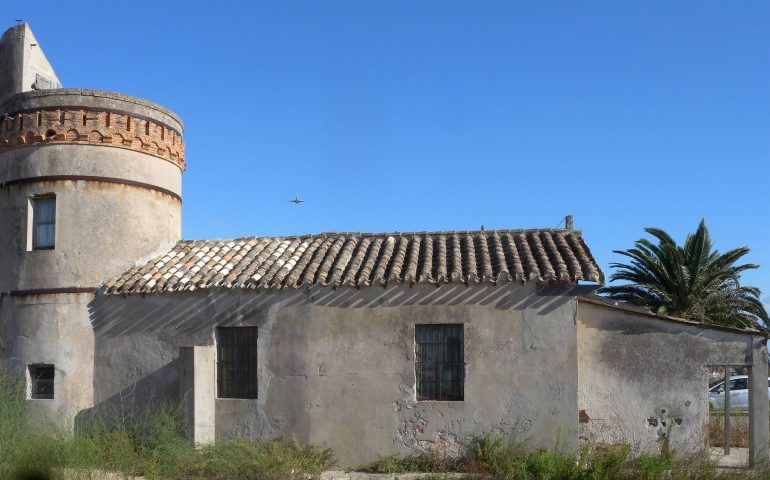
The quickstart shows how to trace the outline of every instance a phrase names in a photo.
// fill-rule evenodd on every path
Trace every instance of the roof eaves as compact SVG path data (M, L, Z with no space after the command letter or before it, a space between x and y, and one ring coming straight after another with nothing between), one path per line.
M607 308L640 315L660 320L689 325L707 329L720 330L743 334L750 334L754 335L759 334L764 335L759 330L753 329L743 329L732 327L705 323L667 315L660 315L642 308L620 303L614 300L599 298L595 296L580 296L577 301Z

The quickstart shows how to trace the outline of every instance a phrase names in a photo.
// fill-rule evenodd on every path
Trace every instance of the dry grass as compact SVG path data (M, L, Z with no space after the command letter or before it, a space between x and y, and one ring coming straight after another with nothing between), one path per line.
M461 478L465 480L770 480L770 470L718 469L706 452L681 459L671 453L655 456L643 455L633 456L627 446L615 446L597 449L584 448L577 459L572 455L557 452L552 450L534 449L522 444L496 437L487 437L476 445L469 447L465 457L448 465L443 458L432 455L416 457L387 457L370 466L369 471L393 473L402 473L420 471L433 473L420 478L429 479L440 479L443 471L463 472Z
M748 416L740 414L731 414L731 447L749 447ZM720 447L724 446L724 415L712 413L709 418L708 441L710 447Z
M7 374L0 368L0 480L59 480L66 472L67 480L86 480L143 477L148 480L283 480L316 476L334 464L333 452L287 440L259 443L240 438L196 449L182 433L182 411L180 406L161 402L141 404L126 410L132 414L123 415L121 411L106 410L99 412L75 432L57 429L55 425L48 425L36 434L26 428L25 387L20 377Z

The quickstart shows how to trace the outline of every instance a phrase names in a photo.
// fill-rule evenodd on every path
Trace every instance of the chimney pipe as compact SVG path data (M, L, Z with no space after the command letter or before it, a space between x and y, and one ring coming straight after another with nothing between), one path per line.
M565 218L565 228L568 230L573 230L573 216L571 215L567 215Z

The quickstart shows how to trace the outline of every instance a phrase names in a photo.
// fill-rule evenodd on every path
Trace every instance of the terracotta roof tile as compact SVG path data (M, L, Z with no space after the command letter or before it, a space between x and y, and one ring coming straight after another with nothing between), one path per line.
M167 253L140 266L135 267L105 284L105 291L110 294L125 294L199 290L216 288L267 289L299 288L313 286L346 286L359 287L424 283L438 285L449 283L475 284L479 283L498 284L532 281L544 283L573 283L579 280L604 283L604 276L582 238L580 231L557 229L535 230L500 230L456 232L371 234L353 233L331 233L294 237L254 237L231 240L180 241Z

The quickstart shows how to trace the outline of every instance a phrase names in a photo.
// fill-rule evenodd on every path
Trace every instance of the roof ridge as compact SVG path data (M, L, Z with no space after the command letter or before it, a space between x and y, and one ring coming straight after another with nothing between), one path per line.
M517 233L558 232L572 232L580 236L582 235L582 230L578 229L554 228L522 228L520 229L491 229L431 231L416 231L364 232L357 231L343 232L337 232L331 231L315 233L288 235L245 236L232 238L190 239L182 239L177 242L180 244L192 244L198 242L230 242L265 239L302 239L325 238L343 236L378 237L395 236L393 237L436 235L468 234Z

